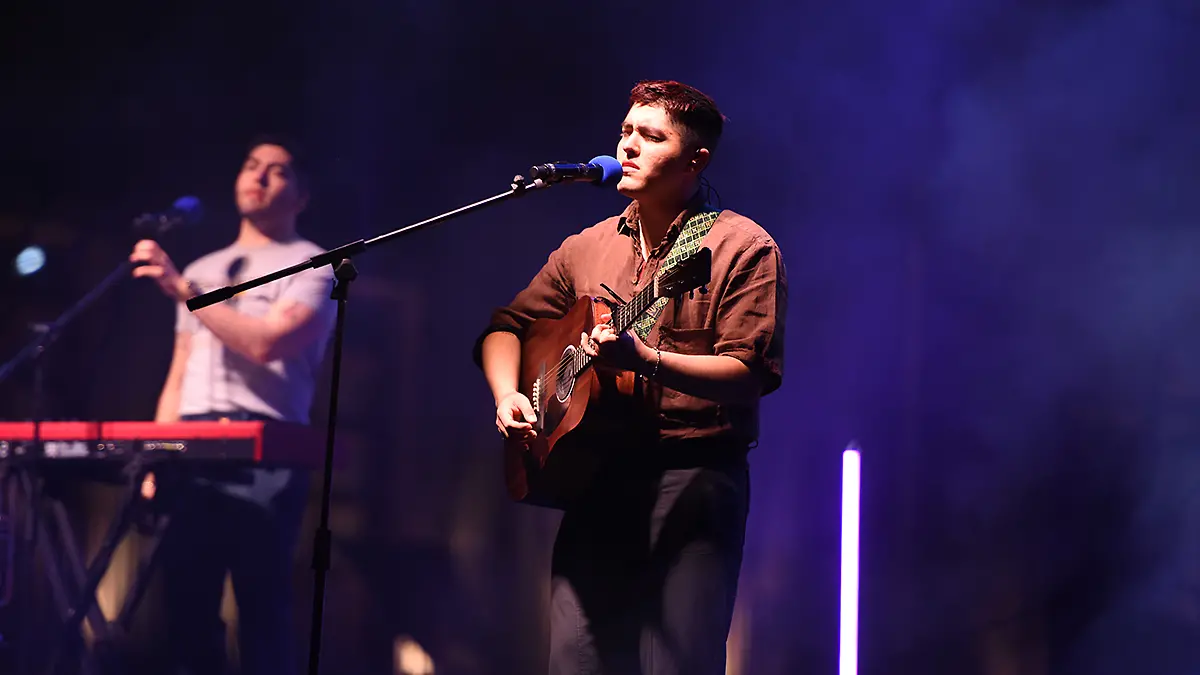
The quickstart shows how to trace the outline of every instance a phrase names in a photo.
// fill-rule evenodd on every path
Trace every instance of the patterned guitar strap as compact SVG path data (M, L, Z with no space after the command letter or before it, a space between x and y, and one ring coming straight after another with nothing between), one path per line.
M678 236L656 276L661 277L664 273L699 250L702 240L711 229L720 212L705 206L702 210L692 216L684 223ZM641 340L645 340L670 298L658 298L651 306L631 327Z

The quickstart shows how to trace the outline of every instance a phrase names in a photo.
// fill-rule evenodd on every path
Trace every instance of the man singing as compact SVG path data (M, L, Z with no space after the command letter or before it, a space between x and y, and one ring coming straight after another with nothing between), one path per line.
M175 351L158 404L155 421L232 419L258 419L308 423L316 379L337 311L331 298L332 270L310 270L249 290L227 301L191 313L183 303L190 297L298 263L324 250L297 235L296 219L308 202L307 179L295 145L278 138L261 138L252 143L235 182L235 200L242 219L236 239L228 246L197 259L181 273L154 240L137 242L129 260L146 263L134 269L133 276L152 278L177 307ZM198 474L183 494L162 545L167 617L168 648L177 673L225 673L225 631L219 615L226 574L230 573L239 614L238 641L242 673L276 675L294 671L291 562L306 501L309 475L289 469L240 469L234 472Z
M709 96L674 81L647 81L632 89L616 152L623 168L618 190L633 201L622 212L567 238L510 304L495 311L474 353L496 401L495 425L505 437L531 438L536 417L528 398L517 390L522 336L534 319L563 317L579 297L630 299L663 269L701 245L713 251L709 291L671 300L653 324L615 335L606 313L590 335L580 335L580 347L601 365L637 373L644 383L642 405L622 406L621 432L592 438L609 463L588 493L565 508L553 551L550 618L551 674L724 674L725 650L740 570L749 497L747 453L758 437L760 398L778 388L782 382L786 292L785 268L777 244L757 223L730 210L713 210L701 192L700 177L715 152L725 119Z

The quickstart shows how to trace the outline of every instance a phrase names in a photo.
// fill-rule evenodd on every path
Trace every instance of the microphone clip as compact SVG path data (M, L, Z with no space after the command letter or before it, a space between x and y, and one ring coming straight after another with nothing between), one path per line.
M540 178L530 181L522 175L519 174L514 176L510 185L513 196L521 196L526 192L532 190L548 187L550 184Z

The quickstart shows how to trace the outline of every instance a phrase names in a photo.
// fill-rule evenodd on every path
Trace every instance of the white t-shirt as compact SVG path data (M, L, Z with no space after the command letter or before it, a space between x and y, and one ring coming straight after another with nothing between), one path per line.
M243 314L258 317L265 316L272 305L282 300L292 300L313 308L324 329L323 337L311 344L300 354L259 365L227 348L180 302L177 312L176 331L191 333L191 347L181 387L179 414L244 411L262 414L285 421L308 423L316 379L336 318L336 302L330 298L334 273L330 266L323 266L264 284L234 296L223 303ZM205 292L249 280L304 261L325 250L306 240L297 239L287 242L248 247L235 244L203 256L186 267L182 274Z

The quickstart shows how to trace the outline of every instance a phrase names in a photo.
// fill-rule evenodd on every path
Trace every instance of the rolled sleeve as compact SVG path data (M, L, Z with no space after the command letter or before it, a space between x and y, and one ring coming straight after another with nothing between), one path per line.
M175 329L177 333L194 333L198 331L200 326L199 321L191 312L187 307L185 303L177 303Z
M176 312L175 331L178 333L195 333L199 331L201 325L199 321L187 307L183 301L176 304ZM196 271L194 263L187 266L180 275L185 279L194 280Z
M762 394L766 395L778 389L782 382L787 298L786 272L780 251L771 239L760 238L754 240L741 252L730 273L729 280L716 312L714 353L733 357L743 362L762 379Z
M331 296L334 279L332 268L328 266L303 271L295 274L280 295L280 301L292 301L306 306L318 312L324 311L336 313L336 305Z
M336 325L337 303L331 296L335 279L333 270L329 265L317 268L303 271L296 274L291 278L290 283L280 294L279 301L296 303L312 309L314 313L312 320L318 323L322 329L315 335L328 336Z
M525 331L535 320L543 318L560 318L566 315L575 300L574 286L572 281L570 256L576 236L572 236L550 254L545 263L526 288L519 292L509 304L495 309L492 314L488 325L476 340L473 349L473 360L477 366L482 367L482 343L489 334L501 331L510 332L522 338Z

